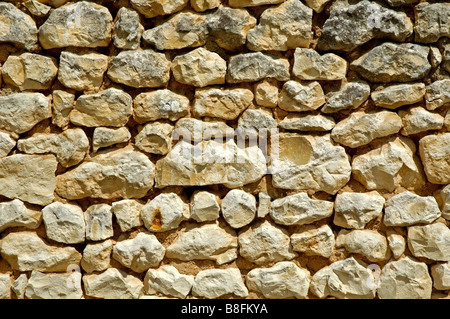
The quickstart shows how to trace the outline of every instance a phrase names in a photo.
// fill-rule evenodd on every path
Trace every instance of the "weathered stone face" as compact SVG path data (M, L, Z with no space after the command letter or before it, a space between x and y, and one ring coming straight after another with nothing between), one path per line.
M38 210L34 210L28 209L25 205L21 200L16 199L14 200L0 203L0 231L4 230L11 227L25 227L30 229L34 229L38 228L41 223L42 219L42 213Z
M446 23L440 23L440 21L447 21L450 14L450 5L447 3L427 3L421 3L415 6L415 15L416 23L414 28L415 34L415 41L422 43L431 43L436 41L442 37L450 37L450 26Z
M140 41L144 28L140 22L139 15L136 11L123 7L118 10L114 25L112 36L114 41L114 45L119 48L124 49L138 49L140 45Z
M306 225L298 229L291 237L291 241L292 247L294 251L303 253L309 256L313 256L317 255L327 258L331 257L334 250L335 242L335 238L332 230L327 224L317 228L312 225Z
M196 276L192 289L193 295L209 299L217 298L227 294L232 294L242 298L248 296L248 291L242 279L239 269L233 268L226 269L209 269L200 271Z
M163 1L157 0L131 0L131 5L142 14L147 18L151 18L160 15L165 15L170 14L176 12L180 10L187 4L188 0L174 0L170 1L164 0Z
M46 230L47 237L53 240L67 244L83 243L85 239L85 231L86 227L83 212L79 206L71 204L63 204L59 202L55 202L49 205L48 205L42 209L42 215Z
M285 82L279 96L278 104L281 109L288 111L294 112L298 112L316 110L325 103L325 96L322 89L321 85L316 81L312 82L308 81L309 82L304 81L300 82L290 80L290 81Z
M103 299L138 299L143 290L143 283L138 278L128 274L127 273L116 268L110 268L99 274L91 274L83 276L83 281L85 293L88 296Z
M81 280L82 276L80 272L76 272L59 274L47 274L37 271L32 271L26 287L25 294L26 298L31 299L81 299L83 293L81 285Z
M164 265L156 269L149 269L145 275L144 284L144 288L147 294L161 293L165 295L172 296L178 298L185 298L190 292L194 283L194 276L181 274L178 271L175 267L168 265Z
M412 226L408 228L408 246L414 256L419 257L424 257L432 260L441 261L450 261L450 231L449 227L442 223L437 222L433 224L421 226Z
M324 113L334 113L343 110L351 109L356 108L363 104L368 98L370 94L370 87L368 83L364 81L353 81L342 85L338 91L328 93L326 96L326 103L321 110Z
M376 262L390 259L390 251L386 237L376 231L368 230L351 230L353 231L342 230L338 235L336 239L336 248L344 247L347 251L365 256L369 261Z
M0 3L0 19L2 22L2 27L0 35L0 43L12 43L21 48L32 49L36 45L38 37L38 30L34 21L31 17L21 11L12 4L10 3Z
M446 184L450 183L450 164L449 160L450 154L450 133L446 133L437 136L435 135L430 135L422 138L419 142L419 152L424 166L424 170L430 182L438 184Z
M340 80L345 78L347 71L347 64L346 60L332 53L323 54L322 56L313 49L303 48L296 48L294 56L293 74L300 79L305 80Z
M422 83L416 83L412 84L400 84L388 86L381 90L372 92L371 97L375 104L381 107L391 109L395 109L405 105L410 105L422 101L425 94L425 85Z

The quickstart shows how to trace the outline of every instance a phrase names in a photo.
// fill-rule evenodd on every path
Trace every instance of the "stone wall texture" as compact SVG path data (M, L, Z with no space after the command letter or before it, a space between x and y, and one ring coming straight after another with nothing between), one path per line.
M83 1L50 0L0 1L0 299L114 298L253 298L257 299L318 298L411 299L450 298L450 5L449 1L393 0L114 0Z

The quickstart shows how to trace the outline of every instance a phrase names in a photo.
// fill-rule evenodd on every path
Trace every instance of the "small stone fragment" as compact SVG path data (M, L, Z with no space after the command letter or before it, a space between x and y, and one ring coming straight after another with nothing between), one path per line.
M436 184L450 184L450 133L445 133L440 135L428 135L420 139L419 144L419 151L426 175L429 181Z
M112 81L136 88L155 87L160 87L168 83L170 76L170 62L163 53L159 53L149 49L144 50L128 50L122 51L110 61L110 62L107 74Z
M321 55L313 49L305 48L296 48L294 56L293 74L301 80L343 80L346 76L348 66L346 60L332 53Z
M98 127L94 130L92 142L93 146L93 152L97 152L98 149L111 146L115 144L124 143L131 139L131 134L127 127L112 128L102 127Z
M90 243L86 245L83 251L83 256L81 262L81 266L86 273L91 273L96 271L99 272L105 271L110 265L110 258L113 247L113 241L110 239L105 240L105 241L97 243Z
M415 257L423 257L437 261L450 261L450 229L444 223L437 222L437 223L421 226L414 226L408 227L408 246L410 250Z
M321 110L324 113L334 113L342 110L349 109L353 109L358 107L362 105L368 98L370 94L370 87L368 83L364 81L359 80L357 81L352 81L342 85L338 91L328 93L326 96L326 103Z
M349 231L345 230L341 230L336 239L336 248L343 247L349 252L364 255L370 262L378 262L390 259L390 252L387 240L385 236L374 230L363 229L361 230L355 230Z
M81 299L83 295L83 291L81 287L81 282L82 274L79 272L73 272L58 274L47 274L37 271L32 271L25 291L25 297L28 299Z
M2 25L0 35L0 43L10 42L19 47L29 50L34 48L38 40L37 36L38 32L35 21L31 17L20 10L10 3L2 2L0 5L0 21L2 21Z
M265 298L272 299L286 299L291 298L304 299L308 295L310 280L310 275L309 271L299 267L293 262L286 261L284 262L280 262L269 268L257 268L253 269L247 274L246 283L249 289L261 293Z
M8 155L14 147L16 145L16 141L8 134L3 132L0 132L0 158L2 158Z
M42 220L42 215L41 211L37 210L28 209L22 201L18 199L14 200L0 203L0 232L1 232L8 228L13 227L23 227L31 229L35 229L38 228Z
M442 106L449 105L450 103L450 79L439 80L434 82L426 87L425 99L426 105L427 110L434 110Z
M145 125L139 132L135 137L135 144L137 148L144 152L162 155L166 155L170 151L172 143L172 132L174 128L171 124L157 122L153 122Z
M257 52L253 53L245 53L233 56L230 59L228 67L227 82L229 83L252 82L256 82L268 78L273 78L280 81L287 81L290 79L289 68L290 68L288 59L282 58L278 58L265 53Z
M144 205L140 202L136 200L129 199L125 199L115 202L113 202L111 210L116 218L116 221L119 225L122 232L127 232L133 228L138 227L143 225L141 218L141 212Z
M154 0L131 0L131 4L133 7L147 18L152 18L161 15L167 15L182 10L187 4L188 0L172 0L168 1Z
M31 271L33 270L47 272L64 272L72 265L79 265L82 255L74 248L69 246L61 247L49 245L34 232L24 231L19 232L13 232L3 237L0 243L0 252L3 258L10 264L12 268L21 272Z
M46 205L51 203L54 199L55 181L55 174L58 163L53 155L36 155L14 154L0 159L0 194L4 196L12 199L16 198L29 203L40 205Z
M36 0L28 0L23 2L23 4L28 10L31 14L38 17L42 17L46 16L49 12L51 8L51 7L44 4Z
M4 273L0 274L0 300L5 299L11 299L11 288L12 286L11 279L9 274L2 274Z
M187 297L191 290L194 283L194 276L188 275L180 274L176 268L170 265L164 265L156 269L149 269L145 275L144 284L145 293L150 294L161 293L165 295L171 296L183 299Z
M400 117L394 112L386 111L382 111L367 113L363 111L359 111L353 113L347 118L336 124L331 133L332 139L340 144L353 148L365 145L378 138L385 137L399 132L403 125Z
M99 241L104 240L113 236L113 230L112 215L111 206L107 204L95 204L88 207L84 213L84 217L86 226L86 239L93 241Z
M12 290L15 294L18 300L19 299L24 299L25 297L25 290L28 283L28 279L26 274L25 273L21 273L13 283L11 288Z
M282 121L278 123L279 127L280 127L286 130L303 131L315 131L322 132L331 131L335 125L335 120L331 117L319 115L310 115L294 113L289 113Z
M259 24L248 32L247 37L247 45L250 50L255 51L265 51L269 50L284 51L290 49L294 49L298 47L308 47L313 35L312 28L312 10L299 1L295 0L288 0L275 7L264 10L259 19Z
M325 7L330 1L331 0L305 0L306 4L317 13L318 13L322 12Z
M409 257L405 257L397 261L392 261L386 264L381 271L379 287L378 288L378 295L380 299L430 299L432 290L432 280L428 272L428 268L425 263L416 261Z
M333 223L338 226L346 228L360 229L364 229L367 223L379 216L382 212L386 200L376 191L365 193L345 192L337 195L335 201L335 213Z
M250 7L263 5L276 4L284 2L286 0L229 0L229 5L233 7Z
M204 140L235 137L235 130L229 126L225 122L219 121L204 121L193 118L183 118L177 121L173 134L173 141L181 138L187 141L200 142Z
M307 82L305 81L299 82L292 80L286 82L283 86L279 96L278 104L280 108L286 111L294 112L298 112L316 110L325 103L325 96L321 86L318 81L311 81Z
M212 269L202 270L196 275L192 290L193 295L196 296L211 299L217 298L227 294L233 294L238 297L242 298L248 296L248 291L242 279L239 269L235 268L229 268L225 269Z
M140 22L139 15L136 11L129 9L125 7L121 7L117 13L114 25L112 36L115 46L120 49L129 49L134 50L139 48L140 44L140 40L142 35L144 31L144 28Z
M176 56L172 62L171 68L174 78L180 83L191 85L198 87L204 87L210 85L215 85L224 84L227 68L226 61L221 58L217 53L211 52L203 48L198 48L185 54Z
M444 124L448 131L450 131L450 108L445 115Z
M425 84L421 83L414 83L412 84L400 84L392 85L388 86L383 89L372 92L371 97L374 103L378 106L385 108L391 109L395 109L405 105L408 105L420 102L422 101L425 94Z
M328 266L322 268L314 274L311 281L310 290L318 297L323 299L329 296L335 297L339 299L374 299L376 292L376 286L373 274L370 270L359 263L352 257L335 262Z
M270 131L277 128L277 124L275 119L273 117L271 112L261 109L246 109L239 118L238 122L237 131L238 135L242 138L259 138L261 139L268 135Z
M278 97L279 91L277 81L272 79L266 79L256 84L255 89L255 100L257 104L264 107L268 107L273 108L277 106L278 102Z
M43 48L47 49L67 47L91 47L108 46L111 39L112 21L112 16L107 8L98 4L86 1L81 1L66 5L55 9L44 23L39 29L39 40Z
M88 296L103 299L138 299L143 291L143 283L139 279L116 268L110 268L99 274L88 274L83 276L83 281L85 293Z
M284 229L274 225L266 220L252 225L247 229L240 232L238 238L241 256L249 261L258 265L285 260L289 260L294 258L298 255L293 252L290 242L289 233Z
M141 273L147 270L151 267L157 267L164 257L165 253L165 249L154 235L144 232L140 232L136 237L118 242L113 248L112 257L123 265L138 273Z
M252 222L255 217L256 213L256 200L254 196L241 190L230 190L225 196L222 200L222 214L224 218L229 225L234 228L241 228L247 225Z
M332 215L334 206L333 202L311 199L306 193L302 192L272 201L270 215L276 223L284 225L300 225L309 224Z
M166 258L173 258L185 261L194 260L213 260L219 265L234 261L238 256L238 244L236 234L233 229L228 226L220 225L215 223L213 224L205 224L201 226L195 225L191 225L180 230L177 237L166 249Z
M219 7L221 3L221 0L190 0L190 4L192 8L194 8L195 11L200 12L201 12L213 9Z
M72 110L75 99L75 95L71 93L61 90L54 90L52 93L52 109L53 111L52 124L56 125L61 128L68 126L70 122L69 115Z
M449 290L450 288L450 262L439 264L438 264L431 266L431 273L433 280L433 286L438 290Z
M16 93L6 96L0 96L0 128L19 134L25 133L33 128L38 123L47 118L51 117L51 107L48 98L40 93L25 92L21 93Z
M108 68L108 56L93 52L76 53L68 51L64 51L60 53L59 65L58 80L66 87L79 91L98 90L102 84L104 74Z
M222 89L218 88L204 88L202 89L197 89L195 95L195 99L193 107L193 112L196 117L203 117L207 116L230 120L236 119L245 109L252 105L254 97L253 92L247 89L239 88Z
M406 110L400 110L399 114L402 119L403 125L401 132L404 135L411 135L423 132L430 130L439 130L443 127L444 121L444 117L436 113L432 113L428 111L422 107L418 106L416 107L412 107Z
M381 82L385 83L394 82L409 82L421 79L429 73L431 66L428 60L429 50L427 46L409 43L405 43L397 44L398 43L385 42L366 53L356 60L351 63L351 68L356 71L364 78L372 82Z
M199 191L194 193L191 199L190 203L191 215L190 217L198 222L211 221L217 220L219 217L220 208L219 204L217 200L217 196L213 194L206 191Z
M414 29L415 37L415 41L421 43L430 43L437 42L442 37L450 37L450 25L446 22L450 14L450 3L433 3L423 2L425 3L420 3L415 6L415 25Z
M439 191L437 198L440 208L442 212L442 216L446 219L450 219L450 186L448 185Z
M9 55L8 58L3 65L1 70L2 72L3 81L7 84L17 87L22 91L25 90L42 90L49 89L58 72L58 65L56 59L42 55L26 52L19 55Z
M45 226L47 237L55 241L67 244L72 244L83 243L85 239L85 230L86 228L83 211L79 206L71 204L65 204L58 202L53 202L52 204L45 206L42 210L42 215Z
M403 254L405 250L406 246L406 241L404 237L398 234L391 234L387 236L389 247L393 254L395 259L396 259L400 258Z
M328 225L324 225L320 227L316 227L312 225L306 225L297 230L291 237L291 243L294 251L304 253L308 256L313 256L315 255L322 256L326 258L330 258L334 250L335 242L335 238L332 229Z

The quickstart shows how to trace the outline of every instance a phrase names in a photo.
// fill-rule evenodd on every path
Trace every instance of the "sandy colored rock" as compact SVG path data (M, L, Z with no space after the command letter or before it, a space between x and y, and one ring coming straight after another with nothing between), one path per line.
M268 8L262 13L259 19L259 24L248 32L247 37L247 45L250 50L255 51L265 51L269 50L284 51L290 49L294 49L298 47L308 47L313 35L312 30L312 10L306 6L301 2L294 0L288 0L275 7Z
M8 134L3 132L0 132L0 158L7 156L16 145L16 141Z
M168 119L171 121L175 121L188 113L190 103L188 98L182 95L173 92L167 89L164 89L151 92L145 92L136 96L134 100L134 105L133 118L139 123L143 123L160 119Z
M24 273L17 277L13 283L11 287L12 290L15 294L18 300L19 299L24 299L25 297L25 290L28 283L28 279L26 274Z
M376 285L371 271L356 261L353 257L349 257L349 258L335 262L328 266L322 268L313 275L310 286L310 290L318 297L322 299L331 296L340 299L374 299L376 292Z
M219 184L223 184L227 187L232 188L236 188L260 180L266 173L266 160L261 150L255 145L248 147L239 147L233 140L229 140L224 143L213 140L209 140L192 146L190 142L179 141L165 157L157 161L156 166L156 187L160 188L171 185L174 186L201 186Z
M400 258L403 254L406 248L406 241L404 237L398 234L389 234L387 237L389 247L395 259L396 259Z
M40 2L36 0L28 0L24 2L23 3L23 4L28 10L32 15L39 17L43 17L47 15L51 9L51 7Z
M344 192L337 195L335 201L335 213L333 223L338 226L346 228L360 229L364 229L367 223L379 216L382 212L386 200L376 191L372 191L366 193Z
M450 3L430 3L426 2L424 3L420 3L415 6L415 25L414 29L415 35L415 41L421 43L434 43L442 37L450 37L450 25L441 22L448 21L448 17L450 14Z
M38 210L28 209L22 201L18 199L14 200L0 203L0 232L1 232L8 228L13 227L23 227L31 229L37 229L41 223L42 219L42 213Z
M363 154L354 156L352 162L352 172L353 178L362 184L367 190L385 190L392 192L396 187L401 186L408 188L417 188L425 185L425 177L416 153L416 148L412 140L402 137L394 137L388 139L374 149Z
M90 51L91 52L77 53L68 51L64 51L60 53L59 65L58 80L66 87L79 91L98 90L102 84L104 74L107 70L109 60L108 56Z
M172 73L176 80L181 83L195 86L196 87L204 87L210 85L215 85L224 84L227 68L226 61L221 58L217 53L211 52L203 48L199 48L181 55L176 56L173 60L171 67Z
M56 125L61 128L68 126L70 122L69 115L73 107L75 99L75 95L71 93L61 90L54 90L52 93L52 114L53 112L52 120L52 124Z
M179 196L174 193L163 193L158 195L142 207L141 214L141 218L146 228L152 232L163 232L177 228L181 222L189 218L190 214L189 205L184 202Z
M19 199L25 202L41 205L46 205L51 203L54 198L55 182L55 174L57 167L57 161L53 155L33 155L17 154L6 157L0 159L0 194L11 199Z
M181 118L176 124L172 136L174 140L185 139L183 140L190 141L199 142L203 140L208 140L214 138L223 138L234 137L236 131L224 122L220 121L204 121L193 118Z
M286 81L290 79L289 68L290 68L288 60L284 58L278 58L265 53L257 52L253 53L244 53L233 56L230 58L228 66L227 83L256 82L268 78L273 78L280 81Z
M442 217L446 219L450 219L450 186L448 185L447 185L437 193L436 200L437 198L442 213Z
M362 229L360 230L341 230L336 239L336 248L344 247L348 252L353 253L360 254L367 258L369 261L376 262L387 260L390 258L390 251L386 237L377 231L373 230Z
M2 21L2 26L0 34L0 43L12 43L20 48L24 48L28 50L35 48L38 38L38 30L35 21L28 15L24 13L12 4L4 2L0 4L0 21Z
M11 299L11 289L12 285L10 275L8 274L0 274L0 300L5 299Z
M425 99L426 105L427 110L434 110L442 106L450 104L450 79L439 80L434 82L426 87Z
M306 193L302 192L296 194L277 199L271 202L271 206L270 215L276 223L284 225L302 225L311 223L330 216L333 212L333 202L311 199Z
M266 220L260 222L254 223L239 233L238 239L240 250L239 252L242 257L257 265L263 265L269 263L294 259L297 255L292 249L288 232L284 229L273 224Z
M325 95L319 82L315 81L304 81L300 82L292 80L285 82L279 96L278 104L281 109L292 112L298 112L316 110L325 103Z
M135 144L137 148L144 152L162 155L166 155L170 151L172 142L172 132L174 128L171 124L157 122L153 122L145 125L139 132L135 137Z
M261 139L268 135L271 131L277 128L277 122L273 117L271 112L263 109L246 109L239 118L238 123L237 130L237 134L242 138L259 138Z
M154 235L149 233L140 232L136 237L117 242L113 248L112 257L123 265L138 273L141 273L147 270L151 267L157 267L164 257L165 253L165 249Z
M270 213L271 205L271 198L267 193L263 192L259 192L258 195L258 203L257 214L257 218L264 218Z
M122 51L110 61L109 67L107 73L108 77L114 82L137 88L151 87L151 88L164 86L169 81L170 75L170 62L163 53L156 52L147 48L146 50L128 50Z
M264 5L272 4L276 4L284 2L286 0L230 0L229 3L230 6L235 7L250 7Z
M127 127L112 128L104 127L96 127L93 134L92 145L93 143L93 152L97 152L101 148L108 147L116 144L128 142L131 138L131 134Z
M375 38L387 39L402 42L406 40L413 32L413 24L405 13L390 9L375 2L365 0L352 4L336 5L332 7L329 18L325 22L321 36L319 39L319 46L320 50L337 50L350 51L367 42Z
M190 201L190 205L191 215L190 217L198 222L211 221L217 220L219 218L220 208L217 198L217 196L209 192L205 191L198 191L193 194Z
M310 274L308 270L299 267L293 262L285 261L287 262L280 262L269 268L257 268L253 269L247 274L246 283L249 289L261 293L265 298L272 299L286 299L291 298L304 299L308 295L310 280Z
M253 92L247 89L239 88L222 89L218 88L205 88L203 89L197 89L195 95L195 99L193 107L193 112L196 117L202 117L207 116L230 120L236 119L245 109L252 105L254 97Z
M129 199L124 199L119 201L113 202L111 210L113 212L116 221L120 228L122 232L127 232L133 228L138 227L143 225L141 218L141 212L144 204L137 200Z
M348 157L343 147L335 145L332 141L329 134L316 137L291 133L279 133L279 148L272 148L271 158L272 162L271 169L273 186L279 188L297 190L307 190L324 191L330 194L334 194L349 181L351 168Z
M238 254L238 243L236 233L231 227L224 225L220 225L217 223L200 225L191 224L179 231L177 237L166 249L166 258L173 258L185 261L194 260L213 260L219 265L231 262L237 258Z
M204 45L206 42L208 31L206 25L206 16L204 15L193 12L181 12L172 16L166 21L149 30L144 31L142 38L143 38L144 42L153 46L158 50L168 50L181 49L191 47L198 47ZM186 2L189 0L183 0Z
M183 299L187 297L191 290L194 283L194 276L188 275L180 274L176 268L170 265L164 265L156 269L149 269L146 274L144 280L144 288L146 293L149 294L161 293L165 295L171 296Z
M307 225L300 228L294 233L291 236L291 243L294 251L303 253L309 256L313 256L315 255L322 256L326 258L330 258L334 250L335 242L335 238L332 229L328 225L324 225L320 227L316 227L312 225Z
M50 245L43 240L34 232L23 231L21 232L13 232L3 237L0 243L0 251L2 258L6 260L12 268L22 272L35 270L45 272L65 272L70 265L79 265L82 256L75 248L67 246L63 247Z
M192 8L194 8L195 11L200 12L201 12L213 9L219 7L221 3L221 0L190 0L190 4Z
M354 148L365 145L378 138L389 136L399 132L403 125L402 120L395 112L385 111L381 111L368 113L361 111L354 112L347 118L337 123L331 133L332 139L338 143L349 147Z
M167 15L179 11L185 7L188 1L189 0L162 0L164 1L158 0L131 0L131 4L138 12L142 14L147 18L152 18L161 15Z
M376 105L385 108L391 109L395 109L405 105L410 105L422 101L425 94L425 85L422 83L415 83L411 84L401 84L391 85L379 90L372 92L371 98Z
M422 262L419 262L409 257L405 257L397 261L392 261L384 266L381 272L379 287L377 292L380 299L430 299L432 290L432 280L428 272L428 268L426 264Z
M97 272L103 272L109 267L111 254L113 247L113 241L110 239L104 240L106 241L95 243L88 243L85 247L83 251L83 256L81 261L81 265L82 269L88 273Z
M222 200L222 204L221 207L222 211L222 215L227 223L234 228L241 228L251 223L256 215L256 200L254 196L241 190L236 189L228 192Z
M200 271L196 276L192 289L193 296L196 296L211 299L217 298L227 294L233 294L241 298L248 296L248 291L242 279L239 269L235 268L228 268L226 269L208 269Z
M330 1L331 0L305 0L306 4L317 13L318 13L322 12L325 7Z
M19 134L25 133L33 128L38 123L47 118L51 117L51 109L49 99L41 93L24 92L22 93L16 93L6 96L0 96L0 128Z
M449 109L446 114L444 120L444 124L448 131L450 131L450 109Z
M419 106L417 107L412 107L406 110L400 110L399 114L402 119L403 125L401 132L404 135L410 135L419 133L424 132L430 130L440 130L443 126L444 122L444 118L440 114L429 112L424 108Z
M109 11L106 7L90 2L84 1L80 1L75 3L60 7L54 10L39 29L39 39L40 43L44 49L49 49L67 47L99 47L108 46L111 39L112 23L112 17Z
M335 120L331 117L319 115L311 115L294 113L290 113L280 122L277 124L282 128L286 130L303 131L318 131L322 132L331 131L335 125Z
M99 274L88 274L83 276L83 281L85 293L88 296L101 299L138 299L143 291L143 283L136 277L118 269L114 268L110 268Z
M17 87L22 91L25 90L42 90L49 89L58 72L58 65L56 59L42 55L26 52L19 55L10 55L3 65L1 70L2 72L3 81L7 84Z
M101 126L107 126L120 127L125 125L132 113L132 99L129 94L121 90L114 88L110 88L96 93L81 95L77 100L73 110L70 113L70 121L75 125L92 127Z
M292 73L298 78L302 80L340 80L345 79L348 67L346 60L337 55L332 53L328 53L321 55L313 49L305 48L296 48L294 55L294 63Z
M70 167L78 164L84 159L90 148L89 140L84 132L81 128L75 128L73 129L69 129L58 134L37 134L25 139L22 139L17 142L17 147L19 150L28 154L38 154L53 153L60 164L64 167Z
M65 204L58 202L54 202L46 206L42 210L42 218L45 225L46 233L48 238L61 243L68 244L72 244L83 243L85 240L85 232L86 228L83 211L79 206L72 204Z
M390 42L385 42L369 51L351 63L351 69L357 71L361 76L370 81L387 83L392 82L409 82L421 79L429 73L431 66L428 60L429 48L426 46L409 43L403 43L399 44Z
M356 108L360 106L369 98L370 92L370 87L368 83L364 81L359 80L357 81L352 81L342 85L338 91L331 92L326 95L326 103L321 110L324 113L334 113L343 110Z
M450 133L445 133L440 135L429 135L420 139L419 144L419 151L426 175L429 181L436 184L450 184Z
M438 264L431 266L431 273L433 280L433 287L439 290L446 290L450 289L450 262L439 264Z
M142 35L144 31L144 28L140 22L139 14L135 11L131 9L125 7L121 7L117 13L116 17L114 21L114 25L112 35L113 40L116 47L122 49L129 49L134 50L139 48L140 44L140 40Z
M57 274L47 274L37 271L32 271L25 291L25 297L28 299L81 299L83 295L83 291L81 285L82 274L79 272L73 272Z
M113 236L113 226L111 206L107 204L95 204L88 207L84 213L84 217L86 228L86 240L95 241L100 241L104 240Z
M410 250L415 257L423 257L437 261L450 261L450 231L449 227L442 223L438 222L433 224L422 226L414 226L408 227L408 246Z
M260 106L273 108L277 106L278 102L278 97L279 91L277 81L272 79L267 79L260 82L255 85L255 99L256 103Z

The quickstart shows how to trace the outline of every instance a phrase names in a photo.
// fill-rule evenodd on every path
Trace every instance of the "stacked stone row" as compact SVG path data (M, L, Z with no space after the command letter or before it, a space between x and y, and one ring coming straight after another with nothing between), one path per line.
M289 0L131 0L127 2L103 1L99 2L54 0L0 1L0 53L1 73L0 118L0 296L4 298L138 298L142 297L209 298L245 297L272 298L424 298L448 296L450 289L450 27L450 4L400 0L371 1ZM269 139L265 150L261 137Z

